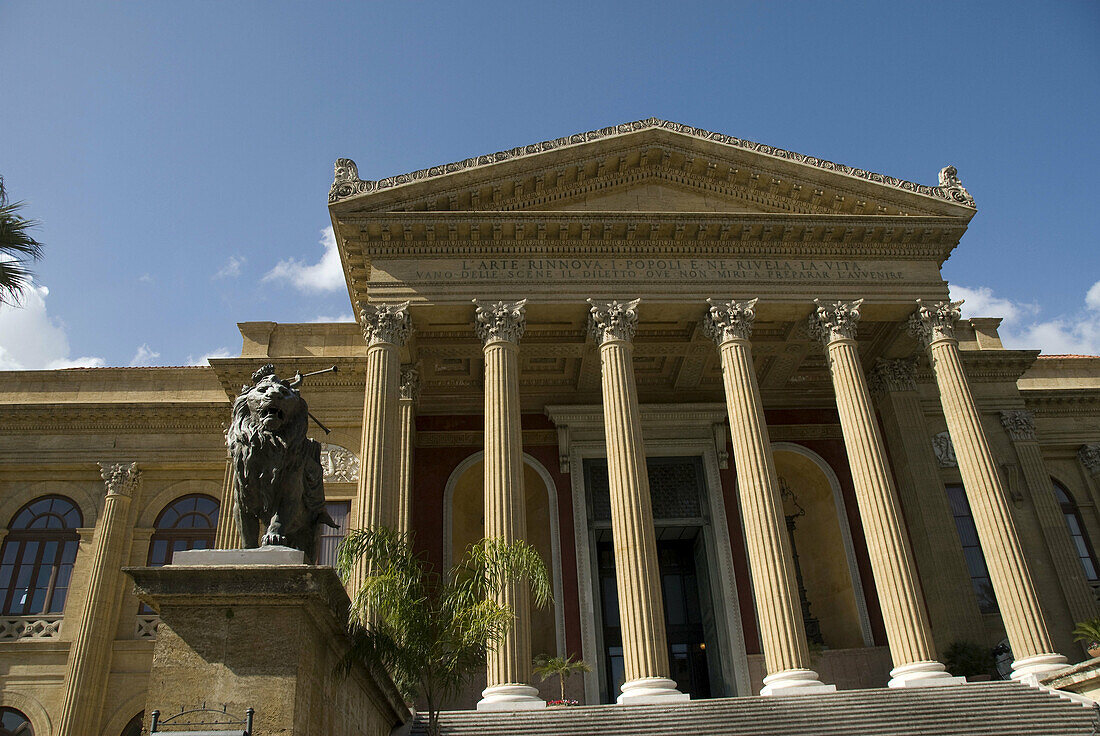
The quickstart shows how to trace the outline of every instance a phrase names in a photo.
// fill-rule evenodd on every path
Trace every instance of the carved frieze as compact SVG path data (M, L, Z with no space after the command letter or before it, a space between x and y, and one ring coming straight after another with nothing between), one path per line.
M944 431L937 434L932 437L932 446L939 464L941 468L957 467L958 463L952 440L948 432Z
M527 300L523 299L515 302L498 301L494 303L484 303L476 299L472 301L476 304L475 323L476 333L484 344L501 341L513 343L518 343L524 333L526 325L525 318L525 307Z
M1000 419L1003 426L1013 441L1026 441L1035 439L1035 431L1034 416L1032 412L1025 410L1000 411Z
M613 340L632 341L637 328L638 319L637 308L641 300L637 299L627 302L612 301L608 303L597 302L592 299L587 299L591 306L589 328L598 345Z
M321 443L321 465L324 470L324 482L357 482L360 475L360 466L358 457L351 450L338 445Z
M839 301L830 303L815 298L816 309L811 313L807 323L809 334L812 338L819 340L825 345L841 339L855 340L860 314L860 308L864 300L860 299L850 302Z
M749 300L718 302L708 298L709 309L704 318L704 332L719 345L734 339L748 340L751 334L756 314L755 309L758 299L754 298Z
M892 359L879 358L867 377L870 392L875 396L881 396L889 392L900 391L915 391L917 387L915 378L917 361L915 357Z
M111 463L101 462L99 464L107 495L122 495L132 497L140 478L137 462L127 463Z
M387 343L399 346L404 345L410 334L412 328L408 301L400 303L390 304L374 304L360 303L359 316L365 339L369 345Z
M923 342L926 346L937 340L955 338L955 326L962 315L960 308L964 301L952 302L948 301L928 302L917 299L918 309L909 317L908 328L910 334Z

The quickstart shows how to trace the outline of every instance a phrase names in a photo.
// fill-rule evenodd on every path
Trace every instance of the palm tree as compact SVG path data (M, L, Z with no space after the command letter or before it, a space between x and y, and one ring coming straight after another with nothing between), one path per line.
M17 305L30 284L32 275L27 263L40 259L42 244L33 238L28 232L39 223L20 217L19 211L22 207L22 202L8 202L2 176L0 179L0 304Z
M559 676L561 695L561 700L565 702L565 681L574 674L582 672L591 672L591 666L582 660L573 660L571 655L564 657L550 657L542 655L535 660L533 673L540 676L543 681L553 676Z
M428 733L435 736L439 733L438 712L443 701L457 694L473 672L484 667L487 652L500 643L512 624L515 612L494 600L496 594L511 584L526 584L536 605L544 606L552 599L547 568L534 548L523 542L507 544L500 540L484 540L469 547L461 561L445 577L434 573L422 554L414 553L411 536L384 528L351 531L339 548L336 569L346 582L362 569L368 571L353 597L348 619L352 645L342 664L346 674L356 662L387 671L408 703L423 699L429 712Z

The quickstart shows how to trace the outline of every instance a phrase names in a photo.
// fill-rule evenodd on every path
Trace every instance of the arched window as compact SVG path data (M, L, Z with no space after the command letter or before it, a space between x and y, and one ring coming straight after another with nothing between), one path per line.
M0 708L0 736L34 736L34 731L28 718L21 712L13 708L8 707Z
M78 528L83 524L79 509L71 500L59 496L45 496L32 501L15 514L0 553L0 591L3 613L9 615L62 614L79 542Z
M1076 551L1087 578L1090 583L1100 582L1096 557L1087 535L1079 508L1067 490L1060 484L1052 478L1053 491L1060 505Z
M217 500L209 496L198 494L193 494L176 499L162 511L155 523L155 531L151 539L148 558L148 566L161 566L170 564L175 552L193 549L207 549L213 547L218 520L219 509Z
M121 736L141 736L143 727L144 710L133 717L121 732Z

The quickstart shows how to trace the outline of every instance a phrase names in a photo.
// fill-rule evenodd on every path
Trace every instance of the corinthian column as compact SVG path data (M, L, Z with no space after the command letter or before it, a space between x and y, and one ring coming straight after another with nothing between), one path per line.
M140 476L136 463L126 464L101 463L101 474L106 487L104 508L96 527L93 543L93 556L84 606L78 629L70 650L65 683L65 695L57 732L61 736L78 736L100 732L103 706L111 664L112 646L118 624L118 596L122 562L130 543L132 531L128 518L132 497Z
M399 430L400 444L398 477L399 483L396 518L396 529L403 533L411 531L411 506L415 425L415 413L420 391L419 371L416 365L403 366L400 373Z
M688 700L689 695L679 692L669 676L667 641L649 485L637 392L632 363L632 341L637 325L637 307L640 301L597 303L590 299L590 329L600 348L605 437L609 479L612 528L625 675L618 701L621 705Z
M949 433L953 441L963 483L1014 657L1012 678L1029 681L1065 667L1066 658L1056 652L1051 640L988 441L982 426L980 415L964 372L954 328L960 316L959 302L939 302L927 304L918 299L918 309L909 319L909 331L924 343L929 352Z
M525 300L511 303L482 304L476 301L476 331L484 346L484 483L485 537L510 543L526 539L526 520L518 375L518 344L525 328ZM477 710L509 710L539 708L546 706L529 684L531 664L529 595L525 582L506 585L497 598L497 602L510 608L515 613L513 623L501 643L487 655L487 684Z
M931 625L941 641L977 641L984 637L982 622L962 548L957 544L942 544L943 534L954 535L955 523L940 474L939 463L932 445L915 379L917 358L879 359L867 377L870 391L878 406L884 432L884 438L895 474L897 489L925 596Z
M938 661L919 582L901 512L861 364L855 338L862 300L827 304L815 299L816 308L809 320L810 331L825 347L833 383L841 426L894 667L888 684L892 687L955 684L966 680L951 677Z
M366 375L361 452L361 469L357 495L357 513L354 528L360 529L383 526L393 529L398 526L399 450L399 396L400 350L412 329L407 302L399 304L361 304L360 320L368 347L366 359Z
M1066 599L1073 621L1084 621L1096 617L1096 603L1070 536L1064 515L1054 495L1051 478L1046 469L1036 437L1033 414L1025 409L1000 412L1001 422L1014 445L1053 564Z
M766 695L815 693L835 690L835 686L823 684L810 666L810 658L778 482L751 352L750 336L755 316L756 298L748 301L708 302L711 306L704 322L704 329L717 343L720 354L727 407L730 422L741 512L748 552L755 606L758 617L767 673L761 693Z

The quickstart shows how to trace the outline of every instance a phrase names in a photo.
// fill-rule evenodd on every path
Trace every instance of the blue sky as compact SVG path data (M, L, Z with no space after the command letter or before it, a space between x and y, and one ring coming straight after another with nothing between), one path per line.
M1008 318L1003 329L1011 346L1100 354L1100 257L1095 226L1100 165L1100 3L825 3L580 3L466 2L257 3L189 2L56 3L8 1L0 5L0 170L13 197L25 201L48 247L23 310L0 308L0 369L74 365L179 365L240 351L236 321L350 318L351 305L323 237L334 158L353 157L363 178L375 178L652 115L928 184L950 162L978 202L978 214L944 274L978 312Z

